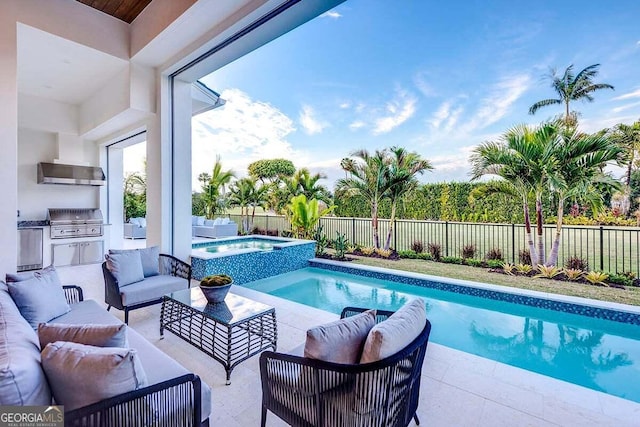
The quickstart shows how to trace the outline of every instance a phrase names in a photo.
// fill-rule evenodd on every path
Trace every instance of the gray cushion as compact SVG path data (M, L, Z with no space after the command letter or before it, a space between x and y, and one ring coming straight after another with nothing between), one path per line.
M134 305L140 303L159 299L165 294L188 288L189 284L187 280L182 278L168 275L159 275L157 276L149 277L140 282L121 288L120 291L122 298L122 303L126 306Z
M70 308L67 302L64 291L56 274L55 269L49 271L37 272L31 279L8 283L9 292L19 310L22 315L34 329L41 323L47 322L52 319L68 312Z
M369 333L365 343L360 363L368 363L383 359L392 355L403 349L416 339L424 328L426 323L426 309L424 300L420 298L411 301L403 306L387 319L373 327Z
M107 311L99 304L94 300L84 300L84 301L71 305L71 310L67 313L50 321L49 324L55 324L59 323L64 324L91 324L114 325L119 325L123 323L120 320Z
M118 325L81 324L78 325L59 323L41 324L38 327L38 336L41 349L45 348L47 344L57 341L66 341L101 347L128 347L126 328L124 324Z
M173 378L191 373L185 368L159 349L149 342L133 329L128 328L128 334L130 346L136 349L139 357L147 376L148 384L153 385ZM201 395L202 407L201 411L202 415L202 421L206 420L209 416L211 412L211 388L202 380L202 391Z
M143 272L144 278L154 276L159 274L159 259L160 251L159 246L153 246L153 247L137 249L123 250L118 250L110 249L108 254L119 254L136 252L140 252L141 261Z
M22 406L27 405L50 405L52 400L50 390L40 363L41 359L37 335L21 314L7 291L0 289L0 405ZM2 288L4 284L0 281L0 288Z
M60 341L48 344L42 352L42 365L52 390L56 402L65 406L65 411L76 409L115 396L141 388L147 385L147 378L136 351L131 349L112 347L98 347L75 343Z
M304 353L305 357L337 363L352 364L357 363L360 358L365 341L369 332L375 324L376 316L376 310L369 310L363 313L314 328L307 331Z
M120 287L122 287L144 280L144 275L140 253L137 251L125 251L127 252L111 253L106 255L107 268L112 274Z
M6 273L6 279L7 283L14 282L18 282L31 279L31 278L40 276L47 275L61 287L62 287L62 283L60 281L55 268L53 265L51 265L41 270L15 273Z

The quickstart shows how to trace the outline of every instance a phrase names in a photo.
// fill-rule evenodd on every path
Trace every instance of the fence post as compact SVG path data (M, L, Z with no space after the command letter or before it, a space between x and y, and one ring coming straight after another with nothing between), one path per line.
M447 221L445 221L445 256L449 256L449 239L448 228L449 222Z
M266 219L265 234L268 235L269 231L269 215L266 215Z
M513 222L512 225L512 263L516 264L515 257L515 225Z
M604 269L604 232L602 224L599 228L600 232L600 270L603 271Z
M352 230L351 234L352 240L351 238L352 245L356 246L355 237L355 217L352 217Z

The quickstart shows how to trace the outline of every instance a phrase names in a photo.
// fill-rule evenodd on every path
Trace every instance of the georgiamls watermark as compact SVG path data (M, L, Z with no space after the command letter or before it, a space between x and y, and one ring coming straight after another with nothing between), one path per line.
M64 427L64 411L63 406L0 406L0 427Z

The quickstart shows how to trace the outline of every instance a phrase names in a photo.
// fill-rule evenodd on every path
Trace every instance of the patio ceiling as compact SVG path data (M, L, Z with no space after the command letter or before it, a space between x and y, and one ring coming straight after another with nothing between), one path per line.
M75 0L121 20L125 22L130 23L137 17L152 0Z

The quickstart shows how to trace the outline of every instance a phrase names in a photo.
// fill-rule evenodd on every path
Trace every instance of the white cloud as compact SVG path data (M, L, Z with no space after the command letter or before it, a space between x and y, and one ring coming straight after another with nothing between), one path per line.
M262 158L289 158L297 165L304 165L311 158L306 152L294 149L286 138L296 129L292 120L275 107L267 103L253 100L245 93L237 89L230 89L222 92L221 97L228 102L222 107L197 116L192 121L192 133L193 145L192 182L195 188L200 188L196 178L200 172L209 172L213 166L216 155L220 155L225 169L233 169L237 175L245 176L248 164Z
M443 155L439 155L428 157L434 167L434 170L439 171L455 171L462 170L467 171L469 168L469 157L475 146L464 146L457 149L454 153Z
M342 109L347 109L351 107L351 103L349 102L343 102L339 104L339 108Z
M395 99L387 103L386 108L387 114L375 120L373 132L376 135L389 132L409 119L415 114L417 100L414 96L403 90L398 90Z
M614 113L618 113L631 108L635 107L640 106L640 100L639 102L635 102L623 105L618 107L612 108L611 112L612 111Z
M640 98L640 89L638 89L636 90L613 98L613 100L623 100L627 99Z
M440 106L433 115L428 121L434 128L439 128L442 122L446 120L450 115L451 101L444 101Z
M312 107L304 104L300 113L299 118L300 123L303 128L308 135L312 135L317 134L322 132L329 124L316 118L316 114Z
M365 123L362 121L358 120L353 122L348 127L352 130L356 130L361 128L365 126Z
M334 10L330 10L320 15L320 18L328 18L337 19L342 17L342 15L338 12Z
M528 75L517 75L509 78L504 78L492 87L491 92L488 96L482 99L480 106L472 117L463 127L463 132L471 132L477 129L482 129L487 127L492 124L497 122L509 113L511 106L530 88L531 77Z
M436 95L436 91L425 79L423 73L419 73L414 76L414 83L417 89L421 92L423 96L428 97L432 97Z

